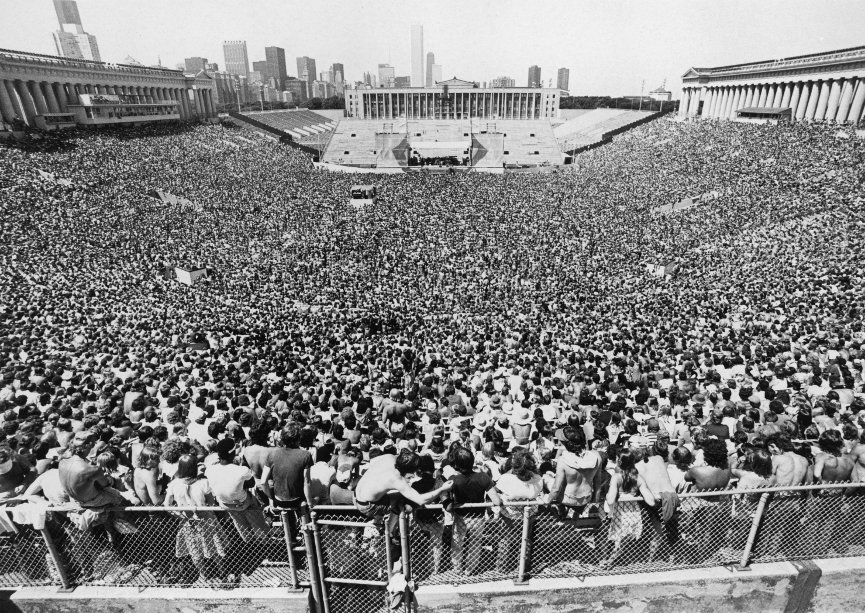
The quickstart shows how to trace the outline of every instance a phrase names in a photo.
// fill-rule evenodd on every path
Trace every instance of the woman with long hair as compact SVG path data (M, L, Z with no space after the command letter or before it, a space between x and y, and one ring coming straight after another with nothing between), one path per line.
M601 514L602 519L608 511L610 520L608 538L611 548L610 554L601 562L601 566L611 566L621 554L623 544L630 540L637 541L642 535L642 518L639 504L634 497L642 496L645 503L652 508L655 504L655 499L644 480L639 474L635 464L642 459L637 451L627 447L618 452L617 471L613 474L605 502L605 506Z
M508 566L511 559L514 544L519 541L519 535L516 524L522 520L523 506L508 506L506 504L521 501L540 500L543 493L543 482L541 477L537 472L537 464L533 456L527 449L519 448L511 455L505 466L506 473L502 474L496 484L496 489L504 504L501 515L502 521L499 527L500 535L496 567L500 573L508 572ZM537 512L537 506L529 507L531 516Z
M138 465L134 468L133 482L136 495L143 505L160 506L164 498L164 490L160 480L159 464L160 460L160 449L148 446L141 450L138 459Z
M211 574L208 565L212 564L219 579L232 581L226 574L224 565L225 549L220 525L213 512L186 511L182 513L184 520L177 533L175 545L175 555L178 559L190 557L198 572L201 580L206 582ZM194 455L186 454L180 457L175 477L168 485L166 492L165 505L200 507L216 505L209 483L206 478L199 474L197 459Z

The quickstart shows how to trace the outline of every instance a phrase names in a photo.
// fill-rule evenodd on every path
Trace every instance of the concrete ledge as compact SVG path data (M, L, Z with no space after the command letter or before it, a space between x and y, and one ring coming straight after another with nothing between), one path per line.
M753 565L747 571L737 571L727 567L717 567L663 572L562 579L531 579L527 585L515 585L511 581L464 585L423 586L417 591L418 609L421 613L466 613L478 611L498 613L512 613L538 610L560 613L598 613L605 611L632 613L695 611L730 612L786 612L865 611L865 591L858 586L865 577L865 558L843 558L805 564L779 563Z
M239 588L226 590L203 588L154 588L80 587L71 592L60 592L53 588L40 588L28 587L11 592L0 592L0 613L88 613L100 611L118 613L268 613L277 611L288 613L309 613L308 590L292 591L282 588Z

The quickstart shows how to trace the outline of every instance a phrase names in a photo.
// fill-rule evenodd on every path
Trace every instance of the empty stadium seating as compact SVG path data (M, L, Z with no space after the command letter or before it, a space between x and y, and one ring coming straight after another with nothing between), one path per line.
M289 134L295 140L301 142L311 139L312 144L319 141L317 135L331 132L337 123L331 119L308 110L288 110L253 112L243 113L251 118Z
M613 109L594 109L581 113L556 126L553 131L562 151L570 151L601 142L604 134L627 126L642 120L653 113L649 111L637 111Z

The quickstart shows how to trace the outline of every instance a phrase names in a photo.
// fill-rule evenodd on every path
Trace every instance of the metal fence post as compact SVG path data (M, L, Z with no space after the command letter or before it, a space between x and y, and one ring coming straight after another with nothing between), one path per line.
M295 589L299 587L296 562L294 556L292 541L292 536L289 528L288 515L289 511L285 510L280 510L280 516L283 529L284 537L288 558L291 576L292 587Z
M71 591L74 589L64 562L63 561L51 535L46 526L40 530L43 539L56 569L59 575L63 591Z
M329 598L327 589L325 583L325 571L321 546L320 530L318 525L315 520L317 515L313 510L310 515L313 534L313 538L315 554L320 582L321 600L323 607L323 613L330 613Z
M303 536L305 547L311 594L315 605L316 613L323 613L322 604L322 593L324 589L322 577L319 575L315 557L315 549L312 534L312 528L309 508L306 502L302 502L300 507L301 511L301 532Z
M744 548L741 560L737 568L740 570L748 569L751 555L753 548L759 529L760 524L768 502L769 493L762 493L756 509L747 541Z
M406 586L404 596L405 613L411 613L412 609L413 591L410 586L411 576L410 545L409 537L410 539L408 515L403 507L400 512L399 520L401 545L402 571L406 582Z
M518 574L517 578L515 581L516 584L523 584L527 583L526 575L528 564L528 550L530 534L530 526L531 518L529 506L523 506L523 516L522 533Z

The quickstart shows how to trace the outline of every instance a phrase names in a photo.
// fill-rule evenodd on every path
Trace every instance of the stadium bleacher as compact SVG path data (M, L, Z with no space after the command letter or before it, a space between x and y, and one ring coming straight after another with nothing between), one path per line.
M554 127L554 134L562 151L570 151L601 142L604 134L627 126L643 120L653 114L651 111L638 111L614 109L592 109L585 112L571 115L569 119Z
M243 114L284 132L299 142L309 141L313 143L318 143L319 135L331 132L337 123L333 119L306 109L290 110L251 112Z

